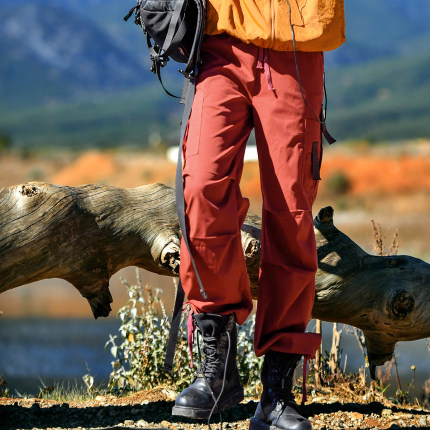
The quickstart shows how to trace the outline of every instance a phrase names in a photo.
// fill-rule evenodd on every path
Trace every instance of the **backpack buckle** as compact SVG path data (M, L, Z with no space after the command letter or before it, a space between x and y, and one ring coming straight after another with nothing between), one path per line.
M193 79L195 75L193 70L189 72L187 72L181 69L178 69L178 72L182 74L185 78L189 80Z

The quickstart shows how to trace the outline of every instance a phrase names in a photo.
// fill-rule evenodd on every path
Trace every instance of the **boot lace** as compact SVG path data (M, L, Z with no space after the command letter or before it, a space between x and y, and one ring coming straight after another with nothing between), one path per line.
M202 375L210 391L214 404L209 415L208 422L208 428L211 430L210 420L219 402L224 391L227 371L228 357L230 356L231 346L231 338L228 330L225 332L227 336L227 352L223 372L222 384L221 389L217 397L215 395L212 389L212 383L216 378L222 369L221 367L222 361L217 349L218 340L216 337L206 336L202 336L204 341L203 351L204 357L202 361L200 344L199 340L201 333L198 329L197 342L200 365L196 375ZM191 316L189 316L188 327L188 341L191 355L192 357L192 346L194 342L194 333L196 326ZM221 411L218 411L220 416L220 430L223 430L223 420Z
M206 382L208 385L210 389L212 397L214 401L214 404L209 415L208 422L208 426L209 430L211 430L211 428L210 421L214 411L217 407L220 399L223 393L225 386L225 382L227 370L227 364L229 355L230 357L231 341L230 334L227 330L226 333L228 340L227 356L226 356L223 374L223 378L222 385L220 392L217 398L216 398L205 377ZM220 419L220 430L223 430L223 420L221 411L219 411ZM217 360L219 360L219 356L217 354ZM216 347L215 349L215 355L216 353Z
M220 357L217 351L217 338L213 337L204 337L204 345L203 349L204 359L201 363L199 370L206 378L212 381L217 376L220 371L220 366L221 362Z

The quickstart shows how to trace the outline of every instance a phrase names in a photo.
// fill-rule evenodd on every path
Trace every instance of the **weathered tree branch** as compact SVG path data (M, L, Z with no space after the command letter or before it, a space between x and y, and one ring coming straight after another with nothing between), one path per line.
M177 276L179 264L179 230L175 207L173 189L158 183L131 189L92 185L69 187L35 182L0 189L0 292L35 281L48 278L62 278L74 285L89 302L95 318L109 315L112 298L109 291L109 278L123 267L134 265L162 275ZM321 210L314 222L318 248L319 268L316 278L316 298L312 315L321 320L345 323L361 328L365 335L371 369L391 358L396 342L430 337L430 264L409 256L384 257L369 255L333 225L333 210L329 207ZM253 295L256 298L258 273L260 258L260 219L255 216L248 216L242 230L242 242Z
M333 210L329 207L321 210L314 221L318 251L319 269L316 275L316 298L312 313L314 317L327 321L345 323L359 328L364 331L369 362L373 374L375 365L381 365L392 357L395 345L399 341L408 341L428 337L430 333L430 265L422 260L409 256L377 256L369 255L347 236L337 229L333 224Z
M163 266L161 262L163 250L179 246L178 227L174 203L174 196L171 188L156 184L133 189L124 189L106 186L88 185L80 187L70 187L39 183L33 183L1 189L0 194L0 292L25 284L47 278L60 278L72 283L89 302L95 317L110 315L112 298L109 289L109 278L123 267L134 265L161 274L172 275L172 271Z

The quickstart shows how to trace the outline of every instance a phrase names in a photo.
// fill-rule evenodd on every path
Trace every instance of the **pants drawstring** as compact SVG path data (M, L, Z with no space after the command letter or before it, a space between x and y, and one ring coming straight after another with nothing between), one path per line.
M307 366L308 356L305 355L304 358L303 369L303 373L302 392L302 400L301 404L303 405L306 403L307 399L306 378L307 380Z
M274 91L275 89L273 85L272 80L269 62L269 58L268 49L266 48L260 48L259 46L258 50L257 69L263 69L265 74L268 85L269 90Z

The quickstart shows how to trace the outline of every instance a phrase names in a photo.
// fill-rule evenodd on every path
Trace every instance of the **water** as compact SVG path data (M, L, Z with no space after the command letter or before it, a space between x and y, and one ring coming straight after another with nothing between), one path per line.
M0 319L0 374L4 375L12 394L16 391L20 393L37 394L44 383L47 387L55 382L62 383L75 383L82 385L82 376L87 373L95 376L98 383L107 382L111 368L111 356L109 351L105 351L104 346L109 338L109 333L117 334L120 322L114 319L99 320L79 319Z
M97 384L106 384L110 373L112 356L109 351L105 351L104 346L109 338L109 334L117 334L121 322L116 319L93 320L87 319L44 319L40 318L18 319L0 318L0 375L4 375L12 394L37 394L43 385L48 386L56 383L65 385L69 384L83 386L82 376L87 373L95 376ZM430 378L430 354L425 339L420 341L399 343L396 349L398 360L400 377L403 390L407 389L413 375L411 366L415 364L415 387L411 392L418 396L425 380ZM344 331L341 344L343 351L342 368L347 355L346 371L355 372L365 361L355 339ZM330 350L331 342L331 324L323 323L323 350ZM397 385L393 375L389 392L394 395ZM315 327L311 322L309 329Z

